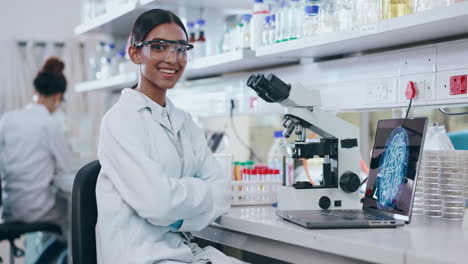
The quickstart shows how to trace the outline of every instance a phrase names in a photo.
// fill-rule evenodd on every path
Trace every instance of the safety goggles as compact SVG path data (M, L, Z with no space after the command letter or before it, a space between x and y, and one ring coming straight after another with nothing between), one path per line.
M160 39L153 40L145 41L138 43L134 44L135 47L139 48L143 47L143 51L145 55L150 57L155 60L166 61L170 56L171 52L174 52L176 58L178 62L187 62L190 56L191 51L194 46L184 41L175 41Z

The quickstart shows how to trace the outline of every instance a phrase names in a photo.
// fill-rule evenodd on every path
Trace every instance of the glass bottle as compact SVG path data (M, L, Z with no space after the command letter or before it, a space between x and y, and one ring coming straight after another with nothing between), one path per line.
M248 14L244 14L243 16L242 14L242 26L240 29L240 33L239 37L240 43L239 48L243 49L244 48L249 48L250 46L250 23L252 15Z
M319 11L319 32L335 32L338 28L339 24L337 12L338 7L337 2L336 0L329 0L321 2L321 7Z
M269 41L267 41L271 44L275 43L275 35L276 19L276 15L274 14L273 13L270 17L270 22L269 37Z
M336 14L338 19L338 23L337 30L340 31L347 31L352 29L353 25L354 0L336 0L337 10Z
M206 23L204 19L198 19L196 23L196 27L198 34L198 38L197 38L195 43L194 54L196 58L201 58L206 56L206 41L204 31L204 27Z
M376 24L380 20L381 14L381 0L356 0L355 7L355 16L354 14L355 19L354 23L356 28L359 29L364 26L369 25Z
M315 34L317 32L319 24L319 16L320 4L320 0L306 0L306 4L304 8L304 12L303 35L305 37L311 36Z
M304 9L304 6L300 0L290 0L290 5L288 17L289 30L290 32L289 40L299 39L301 37L302 33L302 26L303 18L302 14Z
M270 44L269 39L270 41L270 26L271 16L266 16L268 17L265 17L264 27L263 32L262 45L268 45Z
M412 14L414 9L413 0L382 0L382 19L389 19L407 15Z

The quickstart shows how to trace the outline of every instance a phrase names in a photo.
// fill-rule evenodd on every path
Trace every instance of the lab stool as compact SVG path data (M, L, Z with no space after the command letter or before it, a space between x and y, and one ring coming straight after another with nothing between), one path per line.
M34 222L30 223L16 222L9 222L5 223L0 223L0 241L8 240L10 244L10 264L14 264L14 258L24 256L24 250L18 248L15 244L15 240L19 238L23 235L27 233L38 232L45 232L52 233L61 234L61 227L53 223L47 222ZM0 263L3 263L3 260L0 256Z

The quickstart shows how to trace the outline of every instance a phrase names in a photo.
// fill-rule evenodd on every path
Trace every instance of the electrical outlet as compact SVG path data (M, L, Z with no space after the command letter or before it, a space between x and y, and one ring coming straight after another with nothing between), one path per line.
M398 98L400 103L408 103L408 100L405 95L406 89L408 82L413 82L416 90L416 94L414 100L417 101L430 101L435 99L435 93L434 89L435 85L435 77L433 74L419 75L405 76L400 78L398 92L399 90Z
M466 94L467 92L467 75L460 75L456 76L451 76L450 79L450 95L457 95Z
M462 69L458 70L448 71L443 72L439 72L437 76L437 89L438 87L437 95L437 99L455 99L464 98L468 97L467 82L468 76L467 78L468 69Z
M371 104L369 105L380 103L384 103L388 102L388 86L386 81L384 80L375 80L367 82L366 86L367 94L367 104Z

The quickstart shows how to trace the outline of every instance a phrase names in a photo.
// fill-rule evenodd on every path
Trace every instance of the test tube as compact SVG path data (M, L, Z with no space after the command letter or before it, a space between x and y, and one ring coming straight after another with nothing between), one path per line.
M252 197L250 197L254 200L258 200L258 170L256 169L252 169L251 172L251 177L250 192L252 193Z

